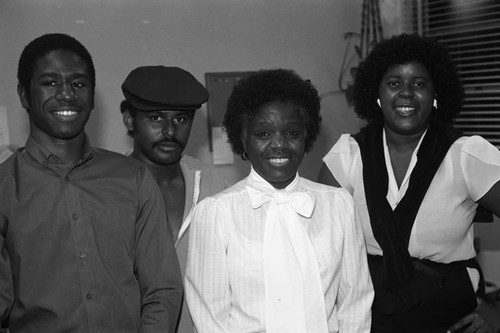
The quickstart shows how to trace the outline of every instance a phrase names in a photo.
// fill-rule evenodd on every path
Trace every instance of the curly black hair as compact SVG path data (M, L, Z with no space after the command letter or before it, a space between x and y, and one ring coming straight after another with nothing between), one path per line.
M90 76L92 91L95 91L96 77L93 61L91 56L87 49L77 40L75 38L65 34L59 33L48 33L50 34L45 34L35 39L25 46L21 54L18 65L17 78L18 76L18 82L25 90L29 96L30 91L29 89L31 80L38 60L52 51L61 49L71 51L77 55L86 63L88 72Z
M228 100L223 122L232 149L235 154L242 155L245 151L242 139L242 133L262 108L270 103L279 101L291 104L299 109L306 125L305 152L310 152L320 130L322 117L320 115L320 98L316 89L309 80L304 80L292 70L284 69L264 69L253 73L242 79L236 84Z
M391 67L412 62L419 63L426 67L431 77L437 95L438 111L434 108L430 116L449 123L460 112L464 95L462 84L454 63L445 47L432 39L415 35L401 34L382 41L374 47L367 57L360 65L356 72L353 90L354 110L359 117L370 122L378 122L383 120L382 112L376 102L378 95L379 85L384 75Z
M135 116L139 111L133 107L129 101L125 99L120 103L120 111L122 115L123 115L125 111L129 111L130 116L133 118L135 118ZM134 135L134 132L130 130L127 130L127 134L131 137L135 136Z

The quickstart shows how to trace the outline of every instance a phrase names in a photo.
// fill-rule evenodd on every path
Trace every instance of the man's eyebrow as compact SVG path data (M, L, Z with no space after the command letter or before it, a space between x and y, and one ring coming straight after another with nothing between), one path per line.
M57 78L62 77L64 76L59 73L55 72L45 72L41 73L36 77L33 78L38 80L48 78ZM68 75L67 76L70 80L81 79L89 80L90 82L90 77L88 74L75 72Z

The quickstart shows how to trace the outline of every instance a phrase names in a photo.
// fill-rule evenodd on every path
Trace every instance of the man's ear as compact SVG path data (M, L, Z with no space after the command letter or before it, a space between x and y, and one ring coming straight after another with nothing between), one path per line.
M133 132L134 130L134 119L129 110L127 109L125 109L122 115L123 117L123 122L125 126L129 132Z
M18 84L17 87L18 96L19 96L21 104L24 109L29 112L30 105L28 95L24 87L20 84Z

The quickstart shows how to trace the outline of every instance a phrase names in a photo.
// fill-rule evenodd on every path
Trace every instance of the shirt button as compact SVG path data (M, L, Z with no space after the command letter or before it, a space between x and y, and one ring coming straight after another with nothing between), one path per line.
M88 300L92 299L92 294L90 293L89 292L86 296L86 297Z
M82 252L80 255L81 260L82 259L85 259L87 255L86 253Z
M74 218L72 219L78 219L79 217L77 213L73 213L72 217Z
M65 179L65 181L69 182L70 181L70 177L68 176L66 176Z

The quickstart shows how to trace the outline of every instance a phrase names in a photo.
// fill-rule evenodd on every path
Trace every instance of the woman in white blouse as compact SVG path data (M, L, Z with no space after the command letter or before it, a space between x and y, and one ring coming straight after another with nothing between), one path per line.
M204 200L196 207L192 219L185 284L188 306L198 332L267 332L271 333L340 332L369 332L373 291L367 265L363 235L350 195L345 191L313 182L300 177L297 171L305 155L312 147L320 128L320 101L316 88L289 69L260 70L237 83L229 99L224 123L233 151L252 164L249 176L225 191Z
M460 112L463 92L458 75L446 49L442 46L426 38L404 34L389 39L377 45L357 70L354 87L354 105L356 114L369 122L357 135L343 134L325 158L319 181L330 185L341 186L353 195L366 238L370 269L375 291L372 332L444 332L460 329L463 325L467 332L497 332L500 328L500 305L495 309L490 301L477 304L476 295L481 296L484 287L475 257L472 222L479 204L500 217L500 151L479 136L466 137L451 126L451 119Z

